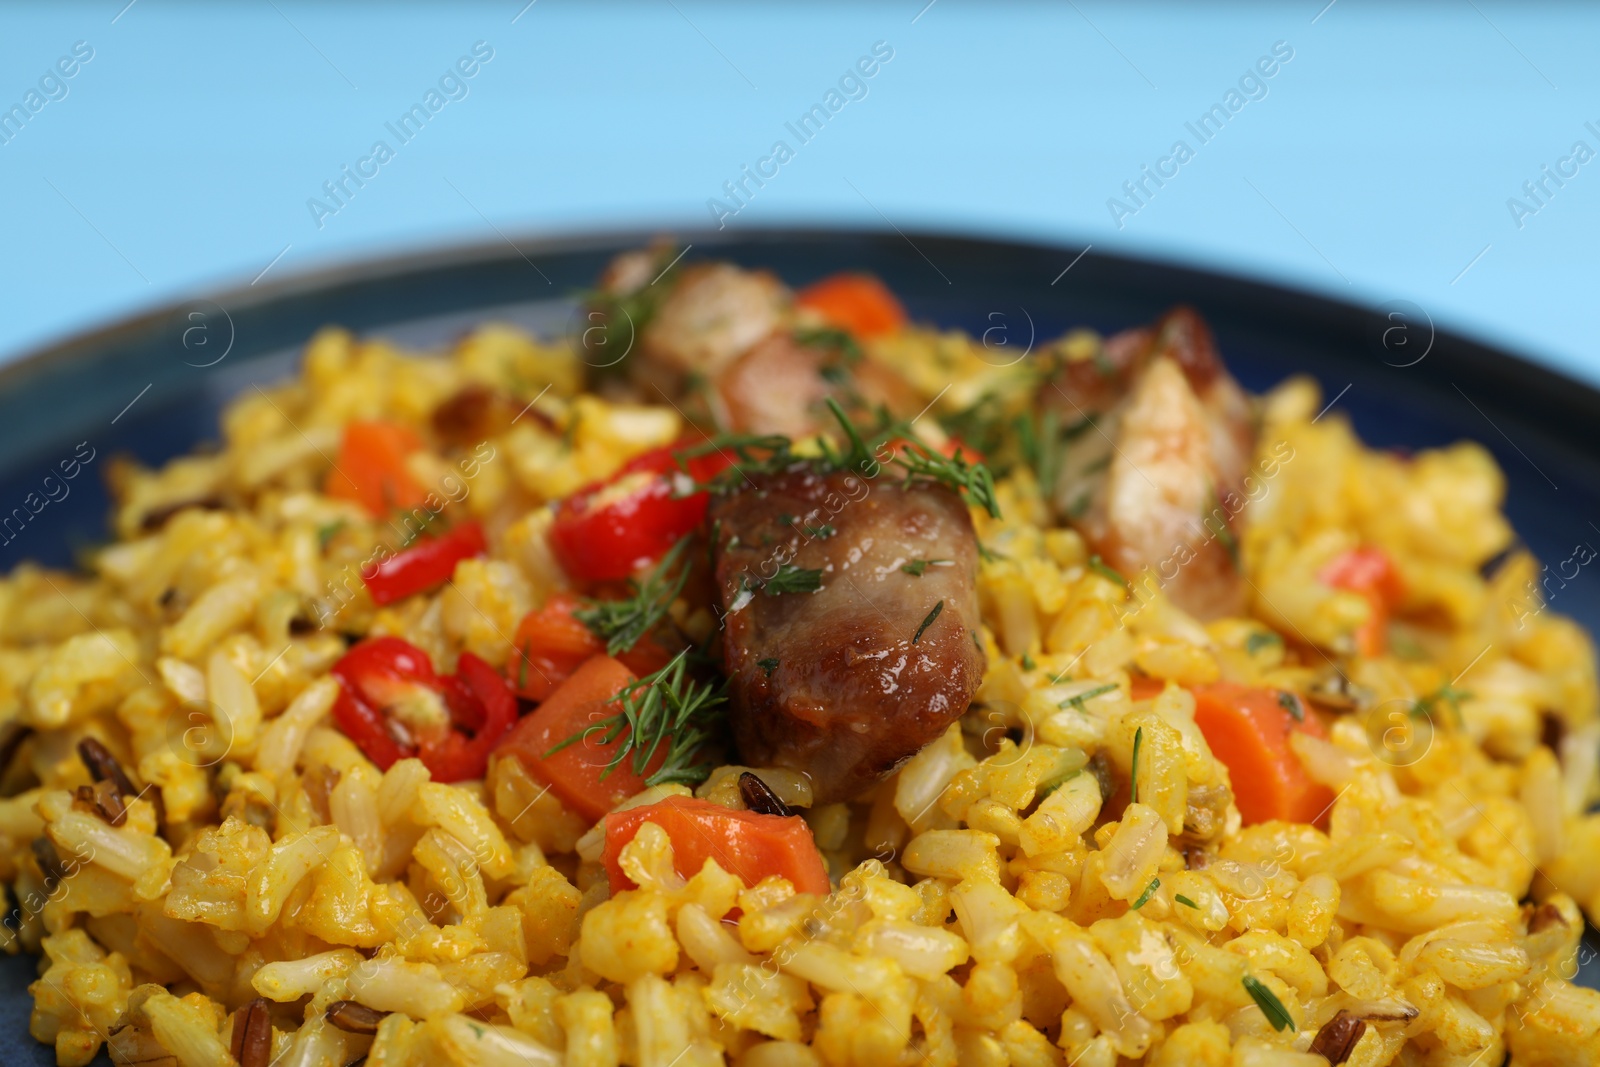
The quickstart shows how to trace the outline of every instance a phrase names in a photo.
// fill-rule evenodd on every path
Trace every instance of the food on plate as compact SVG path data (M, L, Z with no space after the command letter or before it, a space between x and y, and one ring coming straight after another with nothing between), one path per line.
M1591 639L1543 604L1540 570L1501 515L1504 479L1486 451L1470 442L1404 456L1365 448L1306 378L1247 395L1198 312L1180 307L1107 338L1083 329L1003 359L971 337L918 324L879 279L847 271L793 289L770 272L690 259L663 244L618 256L587 295L578 337L540 340L488 323L433 356L328 329L311 340L296 378L244 394L225 411L219 445L153 469L119 459L111 475L116 537L71 574L23 565L0 582L0 876L9 894L5 949L41 955L30 1030L63 1064L302 1065L994 1065L1558 1064L1600 1061L1600 994L1572 984L1586 917L1600 915L1597 686Z

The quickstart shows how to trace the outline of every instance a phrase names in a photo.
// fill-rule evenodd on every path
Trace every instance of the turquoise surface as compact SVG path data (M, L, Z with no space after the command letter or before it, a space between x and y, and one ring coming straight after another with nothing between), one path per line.
M1409 299L1435 320L1600 382L1600 355L1590 341L1600 201L1600 69L1592 60L1600 9L1476 0L1432 6L1358 3L983 5L944 0L873 4L570 4L557 0L391 7L271 1L236 5L107 0L0 11L0 192L6 205L0 280L0 358L167 300L188 300L215 287L388 252L626 225L750 227L808 221L1047 238L1237 271L1369 304Z

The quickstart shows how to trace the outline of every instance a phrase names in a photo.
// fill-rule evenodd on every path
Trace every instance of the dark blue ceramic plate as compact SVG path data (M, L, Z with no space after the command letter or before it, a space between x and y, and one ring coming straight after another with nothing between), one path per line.
M1082 323L1107 332L1148 321L1175 302L1195 305L1213 327L1227 362L1247 387L1260 391L1293 373L1310 373L1371 445L1408 450L1474 438L1494 452L1509 480L1508 512L1522 539L1554 572L1580 545L1600 544L1599 392L1504 352L1434 329L1424 309L1401 300L1377 309L1361 308L1236 277L1060 247L938 236L809 230L689 234L693 257L721 257L773 270L796 286L843 268L876 272L906 302L914 318L982 335L997 363L1017 358L1031 345ZM0 570L30 560L68 566L77 549L105 539L108 501L99 476L108 457L124 452L157 463L217 437L218 413L230 396L292 373L300 347L317 328L330 323L420 346L443 343L485 317L519 322L549 333L572 328L571 293L589 285L615 250L642 245L649 235L622 234L465 248L325 271L193 300L31 354L0 373ZM0 962L0 1062L51 1064L54 1056L27 1036L32 959ZM1590 568L1550 579L1551 606L1600 633L1600 597ZM96 458L66 487L43 479L92 447ZM1580 980L1600 988L1600 967L1591 967Z

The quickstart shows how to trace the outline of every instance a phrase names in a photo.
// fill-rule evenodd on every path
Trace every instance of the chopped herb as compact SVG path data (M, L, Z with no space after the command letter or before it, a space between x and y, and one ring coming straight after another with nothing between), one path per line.
M1108 469L1112 459L1111 455L1107 454L1086 464L1082 469L1081 473L1088 475L1099 473Z
M664 243L650 250L653 257L651 282L629 293L619 294L598 290L591 290L580 294L580 302L589 309L585 321L586 328L580 332L579 344L588 349L588 334L598 326L601 331L598 347L610 344L615 340L618 348L626 350L635 338L641 334L656 312L662 300L672 289L681 266L681 254L672 245ZM622 357L609 362L591 366L603 372L622 363ZM614 339L608 335L614 326L622 332ZM601 352L590 352L597 357Z
M1275 645L1281 646L1283 642L1281 636L1275 633L1267 632L1257 632L1249 635L1246 640L1245 649L1248 654L1253 656L1264 648Z
M970 631L973 642L975 646L980 652L984 652L984 647L976 631Z
M1069 441L1075 439L1097 425L1098 415L1092 413L1085 416L1077 422L1063 429L1062 434L1063 438Z
M1021 668L1025 671L1032 671L1037 667L1030 654L1024 653L1020 660Z
M820 526L802 526L801 531L807 538L824 539L832 537L838 532L832 524L824 524Z
M596 637L605 642L608 655L615 656L632 647L667 616L670 606L681 592L687 579L689 567L678 565L692 539L686 534L668 552L641 582L628 580L632 595L622 600L594 602L573 612L574 617L587 626Z
M935 481L961 493L970 505L983 508L992 518L999 518L1000 514L993 475L985 464L969 462L958 448L954 456L947 457L924 442L908 422L888 420L885 414L872 436L877 445L898 442L891 462L905 469L908 482L920 477ZM830 457L834 466L865 473L876 471L880 466L876 453L836 400L829 396L825 402L843 430L850 448L843 456Z
M319 548L325 551L331 541L347 524L342 520L338 520L319 527L317 533Z
M1127 588L1131 588L1131 583L1119 572L1105 563L1099 555L1092 555L1090 559L1088 565L1091 570Z
M695 785L708 778L711 767L698 759L723 730L723 706L726 702L725 681L713 686L687 677L687 649L661 669L626 686L611 702L622 709L576 732L547 751L545 757L588 738L597 737L597 748L616 743L616 752L600 775L601 780L629 759L632 772L642 776L665 745L665 755L658 769L643 779L648 786L671 783Z
M1239 547L1236 538L1228 524L1221 501L1217 496L1215 490L1211 490L1211 505L1208 509L1203 524L1217 542L1223 546L1236 570L1240 567Z
M1118 690L1117 683L1106 683L1059 702L1058 707L1065 709L1071 707L1081 712L1086 711L1086 701L1090 699Z
M775 658L764 658L757 661L757 666L761 668L769 678L779 665L780 661Z
M1026 413L1017 416L1015 423L1017 444L1024 460L1034 473L1036 483L1047 495L1055 485L1061 466L1061 448L1062 438L1058 413L1051 407L1036 415Z
M1009 556L1001 551L989 548L979 540L977 547L980 558L986 562L996 562L1009 560Z
M1277 996L1260 980L1252 976L1245 976L1242 980L1244 987L1259 1007L1266 1018L1277 1032L1287 1027L1293 1031L1297 1029L1291 1016Z
M1462 724L1462 717L1460 711L1460 702L1465 699L1470 699L1473 695L1470 691L1458 689L1448 684L1414 702L1409 715L1415 719L1431 718L1432 712L1442 703L1448 705L1458 726Z
M1069 516L1073 518L1082 518L1087 511L1091 500L1091 492L1085 491L1076 498L1068 507Z
M802 328L794 330L793 339L802 346L838 350L851 364L858 361L865 355L854 337L846 331L835 328Z
M1305 722L1305 711L1298 695L1286 690L1278 691L1277 698L1278 704L1287 711L1296 722Z
M1036 789L1037 798L1042 800L1068 781L1076 777L1082 772L1088 761L1087 755L1080 749L1070 748L1064 750L1055 767L1040 782Z
M941 599L924 619L914 635L911 642L914 646L923 634L933 623L942 611L943 607L943 600Z
M1150 883L1131 906L1133 910L1138 910L1146 903L1161 885L1159 878L1153 878Z
M1199 910L1199 905L1185 895L1178 894L1173 897L1175 902L1192 909Z
M1138 803L1138 783L1137 779L1139 759L1142 743L1142 726L1136 729L1130 766L1130 796L1131 802Z
M787 526L793 526L796 517L787 513L780 513L779 518L780 525Z
M929 566L946 565L953 561L942 559L925 560L921 559L913 559L901 566L900 570L915 577L921 577Z
M815 592L821 588L822 570L803 568L790 564L782 564L775 575L766 581L763 588L767 595L774 596L786 593Z

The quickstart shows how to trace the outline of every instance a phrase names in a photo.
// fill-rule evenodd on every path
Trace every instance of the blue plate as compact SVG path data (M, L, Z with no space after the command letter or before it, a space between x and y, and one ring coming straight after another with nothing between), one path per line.
M1592 567L1561 566L1600 537L1600 449L1592 443L1600 418L1600 392L1500 350L1435 329L1424 309L1402 301L1365 309L1247 279L1063 247L939 235L801 230L690 233L693 258L718 257L773 270L795 286L846 268L877 273L905 301L913 317L980 335L997 363L1009 361L1073 325L1087 325L1108 332L1149 321L1174 303L1195 305L1213 328L1227 363L1247 387L1259 391L1294 373L1312 374L1369 445L1405 451L1473 438L1492 450L1508 477L1507 511L1521 539L1550 568L1546 585L1550 606L1600 633L1600 599ZM634 233L468 247L314 273L189 301L37 351L0 370L0 509L0 569L28 560L69 566L77 550L106 540L109 503L100 478L109 457L126 453L156 464L218 437L218 412L238 392L293 374L301 346L316 329L332 323L419 347L441 344L488 317L549 333L575 326L571 294L590 285L613 252L645 243L651 235ZM53 1064L53 1053L27 1036L32 959L0 961L0 1061ZM1600 966L1588 965L1578 980L1600 989ZM76 479L46 479L76 461Z

